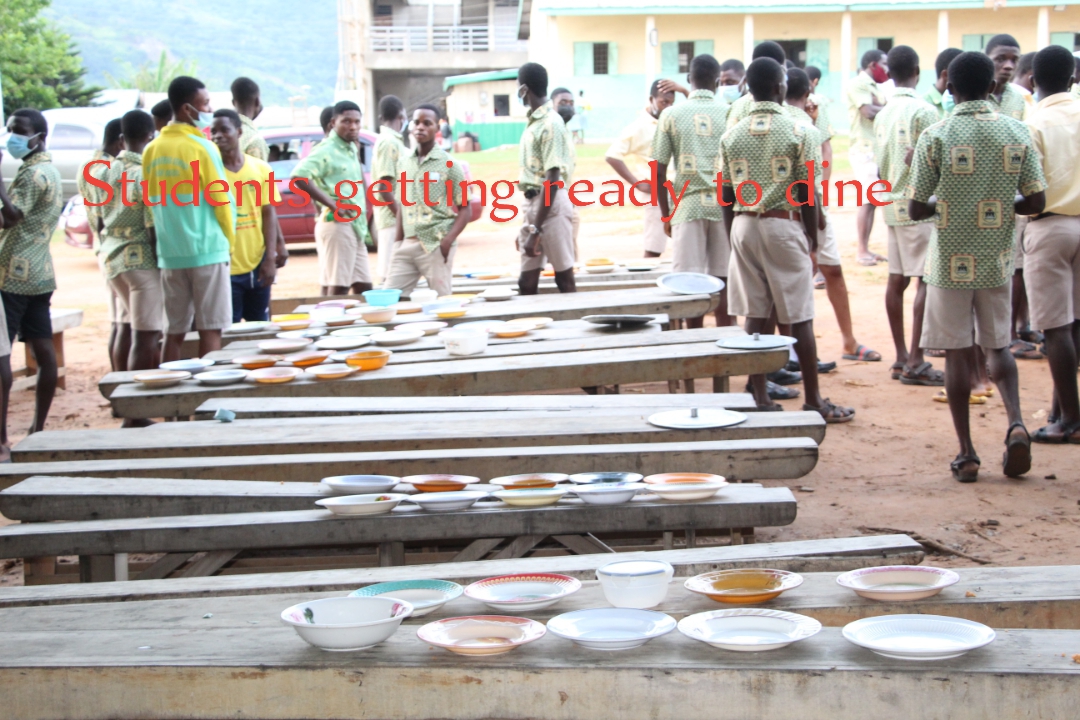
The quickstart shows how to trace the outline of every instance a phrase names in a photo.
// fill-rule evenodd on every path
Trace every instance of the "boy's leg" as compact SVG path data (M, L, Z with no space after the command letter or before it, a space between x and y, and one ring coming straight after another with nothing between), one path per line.
M403 295L410 295L422 276L418 263L420 257L423 253L423 245L415 238L406 238L395 248L388 275L383 284L384 288L401 290ZM450 294L449 292L444 293L435 288L430 287L441 295Z
M707 264L707 273L720 279L724 285L719 294L718 305L714 312L716 326L721 327L735 324L736 319L730 316L728 309L727 288L731 251L731 246L729 238L722 220L708 221L706 242Z
M975 290L975 304L976 343L982 347L988 362L990 375L997 386L1007 413L1009 423L1003 469L1006 476L1017 477L1027 472L1031 467L1030 437L1024 425L1020 407L1018 374L1014 358L1009 350L1011 331L1011 284L1006 284L998 288Z
M887 316L894 345L896 359L892 369L895 373L893 377L898 379L898 371L903 369L908 363L909 358L904 330L904 318L903 295L909 284L910 279L899 274L889 273L885 295Z
M29 347L38 366L37 381L35 391L35 411L32 424L28 432L33 433L43 430L55 393L58 377L58 369L52 334L52 327L50 309L52 292L31 296L20 325L24 343Z
M269 312L272 285L261 286L258 280L258 270L252 272L251 288L245 291L243 300L244 306L243 315L253 321L269 321L270 311Z
M708 273L709 266L708 242L710 221L706 219L696 219L671 225L673 254L672 272ZM704 316L684 319L685 328L702 328Z
M644 258L659 258L666 248L668 239L663 228L662 213L657 205L648 204L643 208L644 214L643 221L644 231L643 235L644 245ZM643 201L647 199L639 196L639 200Z
M165 329L166 336L162 356L164 363L181 359L183 342L194 321L195 313L195 301L191 279L191 269L162 269L160 273L163 299L166 320ZM231 320L231 301L230 299L229 317Z
M380 279L384 284L389 277L392 259L395 250L396 230L396 226L392 226L378 230L377 261L378 270Z
M7 419L10 393L13 383L13 379L10 361L10 352L6 355L0 356L0 462L10 462L10 443L8 438Z
M190 269L195 325L199 335L199 357L204 357L207 353L221 349L222 330L231 324L233 315L232 302L232 287L228 262Z
M232 313L232 322L235 323L241 322L244 318L245 302L245 294L250 283L251 273L243 273L230 276L230 289Z
M352 256L353 262L351 269L350 287L352 294L360 294L374 287L370 266L366 242L361 238L355 238L355 250ZM346 226L355 235L351 224Z

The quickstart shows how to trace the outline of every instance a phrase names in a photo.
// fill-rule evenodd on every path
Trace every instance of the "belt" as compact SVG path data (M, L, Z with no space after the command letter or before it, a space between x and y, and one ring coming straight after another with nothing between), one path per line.
M1044 212L1034 216L1030 216L1030 221L1037 221L1049 217L1059 216L1059 213L1048 212Z
M541 191L539 188L531 188L524 191L524 197L527 199L531 199L537 196Z
M752 212L746 213L761 218L773 218L797 221L801 221L801 216L799 212L793 211L774 210L776 209L758 213Z

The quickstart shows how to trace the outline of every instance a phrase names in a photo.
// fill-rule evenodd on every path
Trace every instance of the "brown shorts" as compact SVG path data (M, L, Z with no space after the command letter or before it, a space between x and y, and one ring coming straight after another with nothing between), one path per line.
M184 334L191 330L193 322L196 330L219 330L230 326L232 322L232 291L229 262L182 269L161 269L161 278L167 324L166 331L169 335Z
M926 297L921 344L922 348L944 350L968 348L972 346L973 330L975 343L984 348L996 350L1009 346L1011 336L1011 281L1001 286L987 289L951 289L928 285Z
M802 224L789 219L763 218L747 213L736 213L731 234L732 254L728 292L729 314L757 318L768 318L775 306L779 322L785 324L804 322L814 318L814 298L812 266L807 239Z
M697 219L672 225L673 263L672 272L696 272L724 278L728 276L731 251L731 244L722 220Z
M452 294L452 267L457 245L452 245L448 258L444 259L440 247L428 253L422 244L416 237L404 239L395 249L388 277L382 287L402 290L403 295L408 296L416 286L421 277L426 278L429 287L441 296Z
M349 287L356 283L371 283L366 244L358 237L352 223L331 221L327 222L321 218L316 221L315 235L319 264L320 285L327 287Z
M108 281L110 290L115 293L122 317L128 318L134 331L162 331L164 324L164 301L161 276L161 271L157 269L142 269L123 272ZM231 293L229 303L231 308Z
M1029 304L1031 326L1039 330L1052 329L1068 325L1076 320L1080 311L1080 216L1058 215L1032 221L1026 225L1024 239L1025 265L1024 270L1026 291Z

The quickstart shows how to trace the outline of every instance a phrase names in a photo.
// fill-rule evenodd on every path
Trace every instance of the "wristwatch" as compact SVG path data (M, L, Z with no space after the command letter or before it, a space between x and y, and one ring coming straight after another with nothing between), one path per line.
M540 234L541 230L540 228L533 224L528 224L526 228L530 234Z

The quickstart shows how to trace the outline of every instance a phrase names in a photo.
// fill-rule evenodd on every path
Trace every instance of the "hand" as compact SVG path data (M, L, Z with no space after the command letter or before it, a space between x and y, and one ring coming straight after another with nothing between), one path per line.
M288 251L284 243L278 243L277 252L275 260L275 266L279 269L285 267L289 259Z
M815 122L818 120L819 112L819 108L817 104L810 100L807 100L805 107L805 111Z
M259 285L264 288L269 287L273 284L276 277L277 270L276 259L274 263L268 262L268 257L259 265L257 278Z
M453 240L450 240L448 243L445 237L440 244L440 250L445 263L449 261L449 255L453 245Z
M529 257L537 257L541 255L541 253L538 246L541 234L538 232L532 232L529 236L525 244L524 251L525 255Z
M671 221L663 221L663 229L666 236L670 238L672 236L672 232Z
M904 156L904 164L910 167L913 157L915 149L913 146L909 147Z
M672 80L665 79L661 79L658 84L658 92L660 93L675 92L683 94L684 96L688 96L688 89Z
M826 229L826 218L824 213L819 209L817 216L817 220L818 228L820 232L824 232Z

